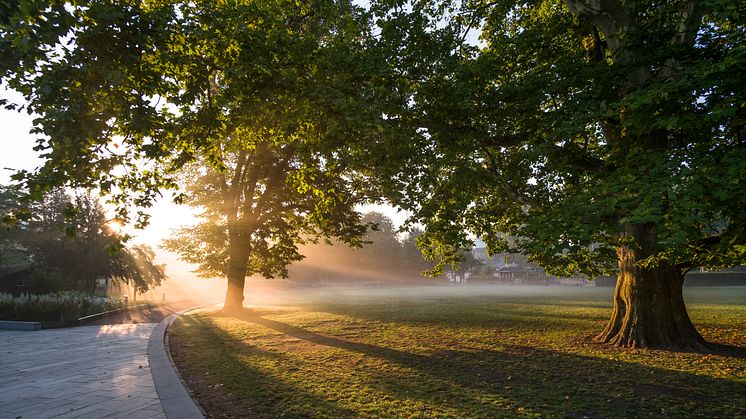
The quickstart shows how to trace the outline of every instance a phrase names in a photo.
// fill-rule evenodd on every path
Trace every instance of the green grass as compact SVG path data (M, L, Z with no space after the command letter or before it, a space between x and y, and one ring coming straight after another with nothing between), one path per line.
M591 336L601 330L610 313L610 289L511 289L507 291L469 288L411 289L319 292L299 298L285 293L286 305L256 306L239 316L227 317L218 312L203 312L180 318L170 330L171 349L178 366L208 414L215 416L368 417L372 416L455 417L511 417L515 416L590 417L668 416L679 417L746 417L746 351L740 349L706 355L655 350L621 350L594 343ZM746 287L721 289L688 289L686 295L692 320L709 341L746 347Z

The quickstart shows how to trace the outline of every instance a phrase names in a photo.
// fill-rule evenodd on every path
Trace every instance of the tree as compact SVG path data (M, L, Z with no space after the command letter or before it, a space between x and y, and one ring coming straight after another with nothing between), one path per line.
M298 257L293 241L300 232L337 236L354 244L361 231L351 206L358 198L348 194L350 183L365 194L366 187L345 166L342 152L351 138L363 138L382 116L363 87L371 60L360 53L370 37L367 16L348 1L297 2L288 0L220 2L114 2L90 0L79 2L11 6L0 22L2 56L0 78L27 98L26 109L40 115L34 124L46 164L34 173L19 174L35 198L54 185L96 186L119 206L118 216L127 221L129 205L149 206L162 189L176 188L179 170L196 160L215 195L208 199L223 201L224 207L206 206L206 213L219 224L191 232L209 241L224 233L230 248L216 260L205 261L202 268L228 274L230 284L226 305L240 306L245 273L283 274L283 264ZM270 259L257 262L261 255Z
M418 232L409 233L403 240L399 238L400 232L391 219L379 212L364 213L360 222L370 227L362 239L362 246L351 248L336 240L332 240L332 244L322 243L309 243L302 246L301 251L307 258L290 266L288 277L295 282L321 281L346 282L373 281L377 282L401 283L422 279L422 274L428 267L415 243Z
M384 22L380 44L405 67L393 73L390 102L400 104L399 111L387 113L388 118L409 129L397 168L381 174L395 201L416 214L412 219L428 226L421 245L444 264L457 258L459 248L471 245L470 232L483 238L492 252L521 252L556 275L618 273L612 318L598 340L620 346L702 348L705 342L691 323L682 296L684 273L697 266L722 267L746 262L746 149L744 145L746 36L744 16L737 1L622 2L618 1L541 0L529 2L415 2L411 8L384 5L377 9ZM469 30L481 32L479 44L467 42ZM516 237L513 246L502 238Z
M166 278L164 265L158 265L154 264L155 254L154 250L148 245L142 244L138 245L127 246L112 255L111 262L111 275L113 279L132 285L136 291L143 293L151 289L159 286Z
M369 212L363 216L362 221L373 227L367 233L364 240L369 243L364 247L355 251L350 255L355 262L370 270L385 271L390 274L396 272L401 272L402 256L402 245L397 236L398 230L391 219L379 212Z
M152 248L144 244L136 245L128 244L130 237L121 235L113 228L113 224L120 223L117 219L110 219L99 201L89 193L78 193L63 210L69 211L73 216L67 219L66 230L68 245L60 264L68 276L76 278L80 288L90 293L95 293L99 278L109 278L132 285L137 291L144 292L161 284L166 278L164 265L154 264L155 254Z
M467 279L466 274L468 273L473 274L476 269L480 268L482 264L480 260L476 258L470 250L461 250L459 253L459 258L458 263L454 264L453 269L454 275L458 277L458 282L465 283Z
M25 255L20 240L20 236L22 232L19 227L19 216L23 218L22 212L23 208L21 200L22 192L16 188L10 186L0 185L0 268L23 262Z
M412 274L425 275L434 268L433 263L425 259L417 244L419 238L425 232L419 227L410 227L406 236L402 241L402 258L404 261L403 271Z
M30 260L39 280L38 291L52 291L56 289L78 290L94 294L100 278L111 278L133 285L142 292L159 285L165 278L164 267L153 263L155 253L147 246L126 246L127 237L122 237L113 230L104 209L96 198L86 192L71 196L63 190L57 189L45 195L44 199L30 204L28 221L24 221L18 239L30 256ZM45 277L54 278L48 282Z
M288 264L303 258L296 245L316 240L320 236L328 239L334 237L352 246L360 246L365 229L354 207L358 202L341 175L333 165L328 165L323 157L299 139L251 136L235 138L224 144L222 163L226 168L220 172L207 165L195 165L186 173L188 197L186 202L202 210L199 224L181 229L164 243L167 249L180 254L183 260L199 265L198 272L205 276L227 276L228 284L224 310L237 310L243 306L245 277L254 274L260 274L268 278L277 276L286 277Z
M185 100L177 136L196 142L209 129L213 149L195 152L199 162L184 173L189 203L202 209L202 223L181 230L175 239L166 241L166 247L181 254L184 259L200 265L200 272L206 275L226 275L228 280L225 309L232 310L242 307L245 277L257 273L266 277L287 276L287 264L302 258L297 245L311 240L336 238L351 246L359 246L365 229L354 206L366 197L354 186L355 174L349 170L339 150L364 121L357 109L367 105L355 85L357 76L355 58L361 46L358 39L366 34L365 19L347 2L319 2L309 5L281 2L248 2L216 9L188 8L190 18L181 29L181 33L196 44L204 46L195 57L188 52L180 57L189 63L185 74L206 73L208 84L181 75L180 82L194 94ZM207 69L201 65L206 58L211 63Z
M109 247L118 245L118 239L106 224L106 216L98 201L89 195L78 195L71 197L63 189L56 189L45 195L43 199L30 205L30 218L24 227L23 242L29 253L34 266L41 276L45 273L60 278L59 288L71 290L79 290L91 293L95 291L98 278L109 276Z

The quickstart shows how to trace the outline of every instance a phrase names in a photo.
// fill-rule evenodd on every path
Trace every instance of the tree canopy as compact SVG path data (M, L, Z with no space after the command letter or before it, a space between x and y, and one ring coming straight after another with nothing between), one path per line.
M591 15L573 12L580 2L540 1L521 4L510 2L465 2L449 19L450 27L437 29L446 10L415 9L411 14L432 13L429 20L410 26L409 38L426 37L429 43L395 35L403 47L391 49L397 54L427 57L438 52L432 45L445 45L424 71L422 62L405 69L413 101L399 112L402 122L419 127L420 137L412 139L400 176L398 203L416 211L415 219L428 225L427 235L438 243L469 243L468 231L484 238L493 252L520 250L558 273L598 275L615 267L615 248L625 240L625 225L653 223L663 248L653 259L667 259L683 266L730 266L745 260L743 154L744 99L743 82L744 23L732 2L717 2L688 11L695 3L641 6L626 12L630 21L625 27L602 27ZM479 47L464 42L465 22L482 22Z
M167 1L141 2L115 2L88 0L73 2L15 2L5 5L0 22L0 82L24 94L25 104L2 101L6 107L36 114L33 132L38 135L37 149L45 161L35 173L18 173L34 198L59 185L96 188L118 205L120 218L128 219L130 207L148 207L163 189L176 189L174 173L197 157L221 170L221 142L238 129L251 129L254 134L275 138L306 132L308 141L314 141L323 131L328 147L371 126L371 102L363 100L359 73L370 62L359 55L368 27L360 9L343 0L299 3L293 1L193 2ZM145 223L148 215L140 212L138 222Z
M746 260L746 165L743 129L746 119L744 12L738 0L651 2L556 0L517 1L378 1L367 12L347 1L119 2L89 0L77 2L21 2L5 5L0 22L0 79L27 98L26 110L40 115L34 125L45 164L34 174L20 174L34 197L61 183L98 188L119 204L125 219L127 204L149 205L162 188L176 188L176 172L195 160L203 168L192 178L223 203L207 216L217 215L242 253L202 262L203 268L226 271L242 289L244 272L284 273L278 266L299 257L294 244L303 233L338 236L353 243L361 234L352 205L356 200L384 194L427 227L419 241L425 253L446 263L456 261L462 248L470 248L473 234L485 240L491 252L523 252L553 273L595 275L619 271L614 314L601 340L629 346L696 346L703 342L689 320L681 294L684 273L695 266L722 267ZM257 265L248 259L254 247L265 260ZM277 219L262 211L281 212ZM215 246L205 254L221 254Z
M691 326L679 295L684 272L696 266L723 267L746 262L746 166L743 130L746 121L744 16L737 1L696 2L595 2L542 0L529 2L483 1L414 3L410 9L396 5L380 13L395 30L383 31L385 48L400 62L398 91L410 98L387 117L411 128L395 172L384 175L396 202L414 213L413 219L428 226L422 240L425 250L447 262L456 259L459 248L468 247L473 233L484 240L492 252L523 252L552 273L597 275L620 271L617 305L620 323L612 321L605 340L624 345L696 345L700 340ZM664 288L631 293L644 296L634 303L624 299L624 286L640 288L643 281ZM480 31L479 42L468 42L468 31ZM667 304L647 299L656 294L671 298ZM635 331L620 325L645 324Z

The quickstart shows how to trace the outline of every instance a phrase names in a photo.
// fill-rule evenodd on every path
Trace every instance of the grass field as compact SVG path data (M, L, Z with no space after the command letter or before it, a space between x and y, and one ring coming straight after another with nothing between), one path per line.
M610 288L529 288L419 287L415 288L303 292L303 296L279 292L273 305L254 305L241 316L227 317L218 312L202 312L180 318L169 330L170 349L180 371L209 416L290 417L512 417L516 416L591 417L670 416L675 417L746 417L746 299L746 286L685 290L691 318L708 341L739 347L703 354L647 350L621 350L594 343L591 336L602 329L610 313Z

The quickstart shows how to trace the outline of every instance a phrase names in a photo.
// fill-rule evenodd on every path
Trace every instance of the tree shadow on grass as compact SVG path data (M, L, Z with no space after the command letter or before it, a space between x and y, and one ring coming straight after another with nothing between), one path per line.
M350 417L355 416L354 412L323 398L293 386L261 369L248 364L243 358L248 356L260 359L262 363L283 363L287 358L281 353L268 351L234 340L231 336L203 318L195 316L185 316L178 320L186 327L195 327L200 329L200 334L191 334L191 339L169 332L170 349L180 373L187 383L197 401L209 417L247 417L258 418L283 416L292 417L302 417L304 406L312 405L317 409L328 413L329 417ZM215 345L216 340L227 344Z
M489 328L500 329L506 327L513 329L537 332L552 330L570 330L584 336L594 336L600 332L608 321L612 307L545 302L541 301L536 303L539 307L556 307L558 311L540 310L526 310L525 306L532 305L525 302L519 303L502 302L485 305L484 310L477 310L469 305L464 308L450 306L441 311L451 315L445 315L434 312L423 305L415 305L415 309L407 311L398 311L394 306L382 309L379 304L363 305L329 302L307 304L305 308L356 318L363 322L372 321L403 323L418 326L436 323L440 326ZM730 342L721 342L709 340L705 350L694 352L746 359L746 347L735 345ZM593 309L593 312L578 313L562 310L563 307ZM692 350L678 349L673 352L692 353ZM653 349L658 351L671 352L665 349ZM591 343L593 339L585 339L586 343ZM605 346L611 350L618 350L610 346ZM478 311L479 316L474 316L474 311ZM600 347L605 347L600 343L594 342Z
M418 372L413 376L403 376L393 372L382 374L371 371L368 377L378 390L396 399L419 399L427 405L450 405L466 415L504 416L513 411L575 417L641 416L646 415L714 416L731 417L746 415L742 394L746 394L746 383L648 366L526 346L503 345L504 350L472 350L457 348L422 354L324 335L263 317L261 312L247 311L232 315L235 319L256 324L317 345L332 347L385 361ZM321 408L345 415L359 416L360 412L341 412L328 405Z
M746 348L738 346L726 344L708 342L711 352L718 355L742 359L746 359Z
M364 320L389 321L419 325L436 321L441 325L451 325L460 326L466 323L477 322L481 327L487 322L498 321L507 321L519 324L531 324L530 317L535 317L560 322L566 319L591 320L608 320L612 307L588 307L594 313L573 313L568 310L563 310L564 307L579 307L567 305L535 303L537 307L545 306L549 309L539 312L527 312L525 307L532 304L507 303L490 301L488 302L464 304L460 306L453 304L446 305L440 313L423 302L408 304L408 310L402 311L398 305L392 305L383 307L379 304L355 304L355 302L336 302L310 303L303 306L308 309L354 317ZM480 308L475 314L475 307Z

